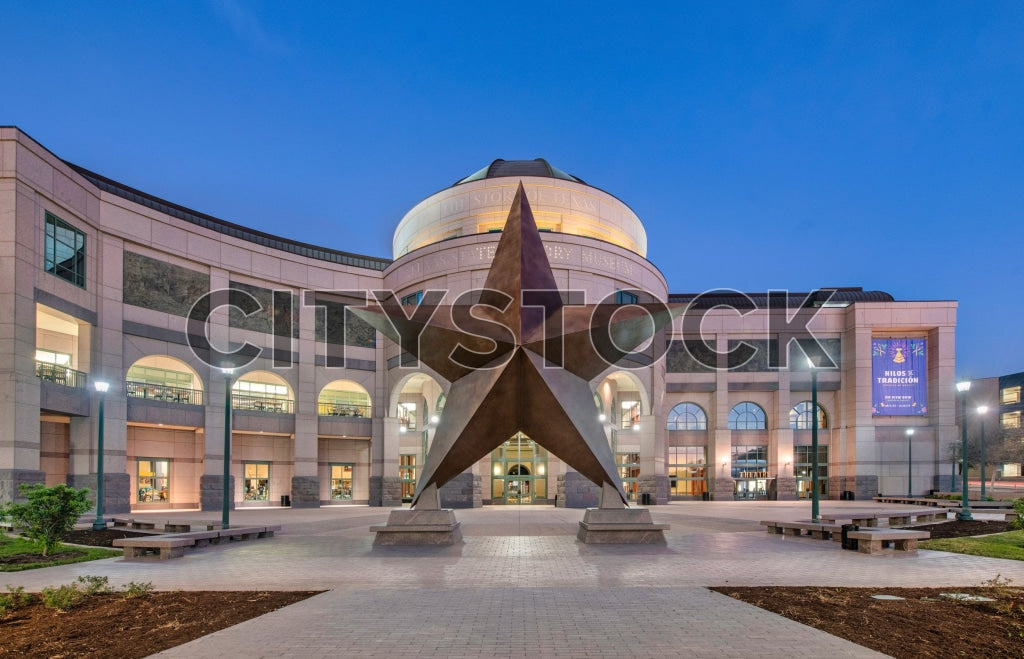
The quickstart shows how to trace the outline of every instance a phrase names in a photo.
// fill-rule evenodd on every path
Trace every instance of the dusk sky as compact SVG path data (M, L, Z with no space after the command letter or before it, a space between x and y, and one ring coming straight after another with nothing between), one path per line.
M392 229L413 204L497 159L541 158L624 200L639 216L647 229L650 260L663 271L672 292L689 293L724 287L750 291L848 286L887 291L900 300L959 300L957 375L981 377L1024 371L1024 10L1022 2L392 3L145 2L47 3L0 0L0 48L6 92L0 98L0 125L16 125L60 157L169 201L266 232L356 253L390 257Z

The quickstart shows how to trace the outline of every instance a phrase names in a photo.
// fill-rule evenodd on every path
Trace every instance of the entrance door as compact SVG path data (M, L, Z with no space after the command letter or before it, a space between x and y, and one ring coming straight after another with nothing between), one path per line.
M546 451L522 433L517 433L514 437L507 441L492 453L492 476L491 497L492 503L519 504L530 504L547 499L547 466Z

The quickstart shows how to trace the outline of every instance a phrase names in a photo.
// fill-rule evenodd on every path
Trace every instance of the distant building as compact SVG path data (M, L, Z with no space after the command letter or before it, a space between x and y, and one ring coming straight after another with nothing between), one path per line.
M775 295L720 292L710 295L676 293L646 254L648 236L639 218L623 201L544 161L498 161L417 203L396 226L392 259L359 255L273 236L182 207L64 161L14 127L0 129L0 500L11 500L19 483L44 482L93 487L96 481L98 396L89 383L102 379L112 383L105 399L106 511L221 507L226 380L215 354L249 344L261 354L231 375L233 497L236 506L398 505L411 498L448 385L424 368L412 368L399 348L344 312L345 305L361 303L359 291L393 289L410 308L431 288L455 295L482 285L516 186L523 182L560 287L621 304L650 299L690 304L688 315L665 336L665 356L619 364L594 380L595 412L603 420L629 499L659 504L678 499L793 498L810 494L811 425L820 426L821 492L830 498L906 492L908 474L917 493L950 486L948 446L957 439L954 382L956 301L896 301L889 294L845 287L834 293ZM441 491L446 505L538 503L579 506L595 503L590 485L529 438L518 433ZM719 250L724 273L733 259L800 258L811 268L838 248L821 229L811 253L796 243L791 255L766 254L722 226L695 233L696 218L682 218L676 232L653 239L674 242L681 262L696 250ZM814 314L811 325L822 349L816 410L811 404L811 377L803 352L790 342L791 318ZM225 307L204 295L229 288L258 303L259 311ZM1019 386L1016 403L1006 403L1006 423L1020 423ZM330 190L301 190L337 204ZM913 461L909 464L906 429L912 428Z
M1024 372L974 380L968 393L968 432L972 442L980 440L980 425L985 423L987 454L987 480L1024 478L1024 427L1022 423L1024 379ZM957 423L962 419L962 411L957 411ZM980 474L976 468L972 473L973 478Z

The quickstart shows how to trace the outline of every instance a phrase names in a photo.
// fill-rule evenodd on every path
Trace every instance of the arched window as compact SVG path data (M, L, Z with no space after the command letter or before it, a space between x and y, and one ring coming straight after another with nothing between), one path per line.
M728 421L728 425L729 429L738 430L766 430L766 415L763 409L755 403L749 402L742 402L733 407L729 412Z
M678 404L669 412L667 426L668 430L707 430L707 418L703 409L697 404L690 402L684 402Z
M802 401L792 408L790 412L790 429L807 430L812 429L812 424L811 415L812 405L811 401ZM823 429L828 427L828 422L827 415L824 408L819 404L818 407L818 428Z

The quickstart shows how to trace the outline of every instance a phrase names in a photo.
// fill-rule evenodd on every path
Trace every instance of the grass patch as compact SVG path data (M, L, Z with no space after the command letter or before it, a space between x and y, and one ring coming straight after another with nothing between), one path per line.
M40 555L39 544L33 541L21 538L0 535L0 572L12 572L101 559L120 556L122 552L110 549L93 547L82 547L63 545L56 551L57 555L44 557ZM19 556L34 554L38 560L18 560L18 562L8 562Z
M928 549L988 557L1018 560L1024 560L1024 531L1014 531L986 536L938 539L922 541L919 546L924 549Z

